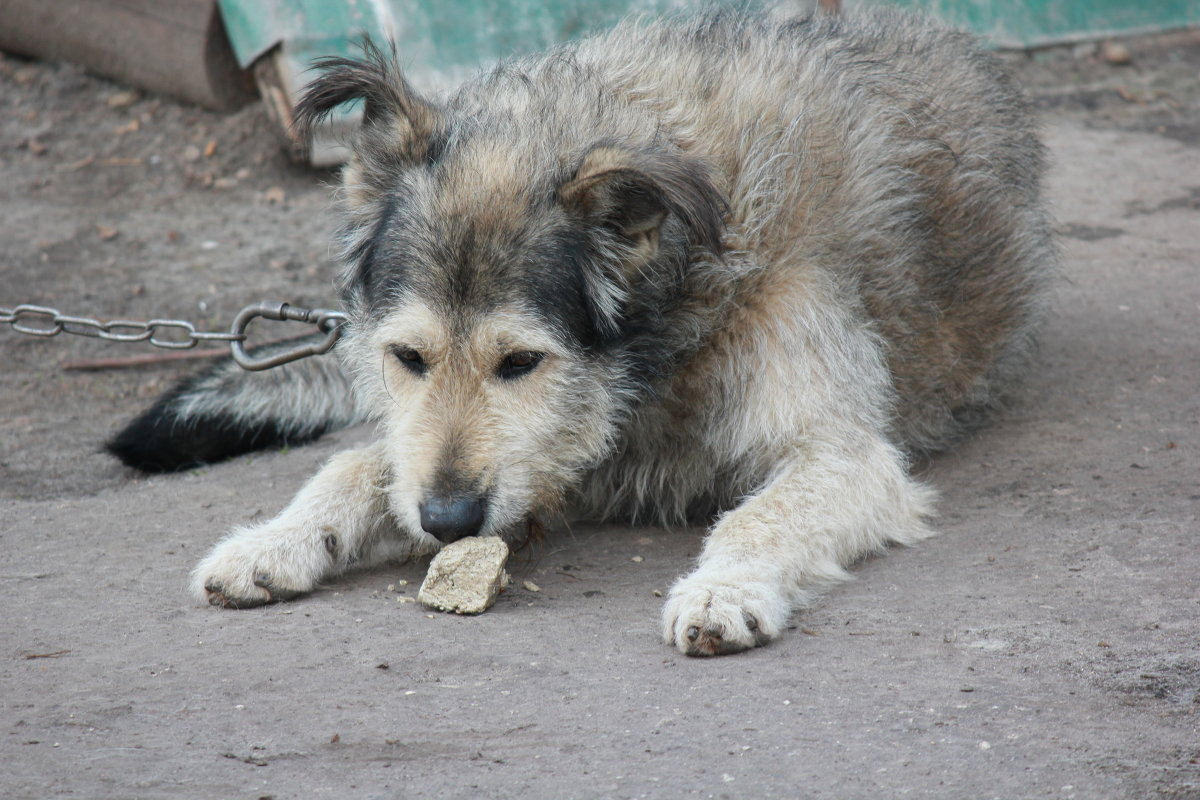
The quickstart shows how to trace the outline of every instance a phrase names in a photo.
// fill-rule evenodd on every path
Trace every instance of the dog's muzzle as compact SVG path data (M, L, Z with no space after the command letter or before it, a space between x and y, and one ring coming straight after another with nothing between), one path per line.
M445 497L433 496L425 499L419 506L421 526L425 531L444 543L449 543L465 537L477 535L483 526L485 515L485 499L481 497Z

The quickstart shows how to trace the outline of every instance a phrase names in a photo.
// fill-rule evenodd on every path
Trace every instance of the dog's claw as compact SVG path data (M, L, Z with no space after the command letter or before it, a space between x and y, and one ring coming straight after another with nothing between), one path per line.
M228 604L228 600L224 594L219 584L210 581L205 583L206 598L209 604L218 607L226 607Z
M264 602L268 604L276 602L290 600L303 593L302 592L277 586L273 582L270 574L265 572L259 572L255 574L253 582L255 586L266 591L268 596Z
M237 596L230 592L225 585L214 579L207 580L204 585L207 601L211 606L234 609L246 609L261 606L283 598L268 585L263 585L258 582L258 577L265 577L261 575L256 575L254 583L265 592L265 597L251 597Z
M702 657L735 653L747 649L747 646L735 641L727 641L722 628L713 626L705 626L703 630L693 625L689 630L688 638L690 643L685 651L685 655ZM693 631L697 632L695 636L691 636Z

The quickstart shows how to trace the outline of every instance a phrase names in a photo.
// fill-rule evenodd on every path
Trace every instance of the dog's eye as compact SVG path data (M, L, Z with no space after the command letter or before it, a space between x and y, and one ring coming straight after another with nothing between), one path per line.
M427 369L427 365L420 353L414 349L400 346L393 346L391 349L392 353L402 366L415 374L421 375L425 373Z
M537 367L544 358L544 354L530 351L522 351L509 354L501 362L497 370L497 375L503 379L514 379L530 372Z

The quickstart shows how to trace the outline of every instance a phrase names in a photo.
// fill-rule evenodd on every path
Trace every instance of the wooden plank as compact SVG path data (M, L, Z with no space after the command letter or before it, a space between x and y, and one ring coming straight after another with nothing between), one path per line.
M248 71L239 69L223 28L215 0L0 0L0 50L43 59L71 61L102 75L151 91L167 94L218 110L231 110L255 99L254 85Z

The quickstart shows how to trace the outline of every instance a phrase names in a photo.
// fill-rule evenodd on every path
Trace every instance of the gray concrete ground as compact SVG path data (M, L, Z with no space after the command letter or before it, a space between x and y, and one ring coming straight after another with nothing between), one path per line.
M917 468L941 493L940 538L863 563L774 645L735 657L692 661L663 646L656 632L661 592L696 554L702 531L576 526L515 557L515 586L480 618L431 614L413 602L423 563L357 573L295 603L235 613L198 606L183 593L190 567L228 527L274 513L324 458L371 431L346 431L311 447L256 456L178 476L149 478L124 471L99 453L99 443L186 367L177 364L99 371L64 370L66 362L131 354L130 349L78 339L39 340L0 329L0 795L9 798L256 798L361 797L1200 798L1200 325L1200 38L1187 35L1131 41L1134 65L1119 68L1078 47L1013 62L1043 108L1056 164L1051 181L1064 236L1068 272L1043 336L1042 357L1019 404L966 444ZM239 306L266 297L325 302L330 278L328 190L278 156L259 108L223 118L124 90L69 68L0 60L0 306L36 300L73 314L136 318L179 316L224 326Z

